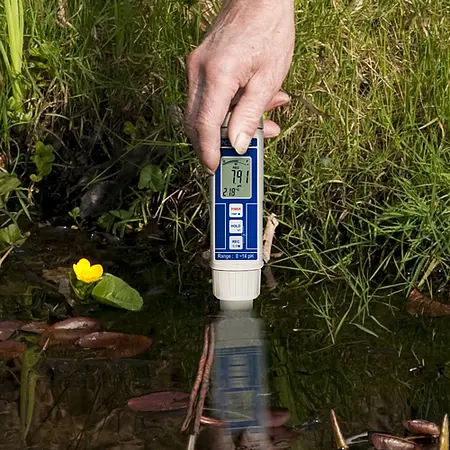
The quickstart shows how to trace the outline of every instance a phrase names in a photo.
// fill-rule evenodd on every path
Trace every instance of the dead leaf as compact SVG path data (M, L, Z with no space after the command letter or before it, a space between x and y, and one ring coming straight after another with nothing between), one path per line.
M450 305L441 303L433 300L419 292L418 290L414 289L410 293L408 299L406 309L409 314L414 315L422 315L430 317L438 317L443 316L450 315Z
M24 353L26 349L26 345L24 343L12 340L7 340L3 341L0 341L0 359L12 359L17 357Z
M271 253L273 241L275 230L279 223L277 219L276 220L276 215L272 213L269 215L264 232L263 237L263 259L265 263L269 262L271 257Z
M440 427L435 423L424 420L418 419L413 420L408 420L402 421L403 426L408 430L413 433L417 434L421 434L434 436L438 436L440 433Z
M152 340L145 336L126 334L111 332L95 332L85 336L78 340L77 345L78 345L84 348L95 349L105 349L103 355L108 358L132 357L147 350L152 345Z
M378 433L374 433L371 437L371 441L377 450L421 450L422 447L420 445L408 440L385 434Z
M129 399L128 402L128 407L134 411L145 412L158 412L179 411L187 408L189 401L189 394L184 392L170 391L164 391L162 392L157 392L142 396Z
M331 421L335 439L336 444L338 449L349 449L348 445L346 444L345 439L341 431L337 418L333 409L331 409Z

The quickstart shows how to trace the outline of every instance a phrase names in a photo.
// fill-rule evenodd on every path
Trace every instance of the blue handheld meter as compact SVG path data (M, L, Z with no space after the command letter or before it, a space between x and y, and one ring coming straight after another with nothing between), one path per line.
M252 309L253 300L260 295L261 269L263 265L262 252L263 176L263 123L262 119L246 153L240 156L232 146L228 136L228 122L231 114L229 112L221 128L221 154L219 167L210 181L211 215L211 260L213 293L221 302L221 309Z

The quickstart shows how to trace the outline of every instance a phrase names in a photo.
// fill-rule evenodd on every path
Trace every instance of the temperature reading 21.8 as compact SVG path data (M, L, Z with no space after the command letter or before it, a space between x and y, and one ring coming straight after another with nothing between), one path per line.
M222 198L250 198L251 196L251 157L221 157L221 194Z

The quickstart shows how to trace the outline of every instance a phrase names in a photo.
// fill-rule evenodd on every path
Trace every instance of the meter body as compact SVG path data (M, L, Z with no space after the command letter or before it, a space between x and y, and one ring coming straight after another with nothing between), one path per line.
M221 128L220 165L210 180L211 222L211 249L210 264L212 271L213 295L220 300L221 310L252 309L253 302L260 294L262 259L262 231L264 168L263 146L264 140L262 118L246 153L240 156L232 146L228 134L228 121L231 113L228 114Z

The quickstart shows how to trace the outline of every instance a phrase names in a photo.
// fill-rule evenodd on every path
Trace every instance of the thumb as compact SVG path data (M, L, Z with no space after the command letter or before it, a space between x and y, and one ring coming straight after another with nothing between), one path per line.
M232 111L228 127L229 138L232 145L239 154L244 154L247 150L251 140L255 134L260 120L267 108L274 95L273 91L262 86L265 84L259 83L254 77L248 84L238 102Z

